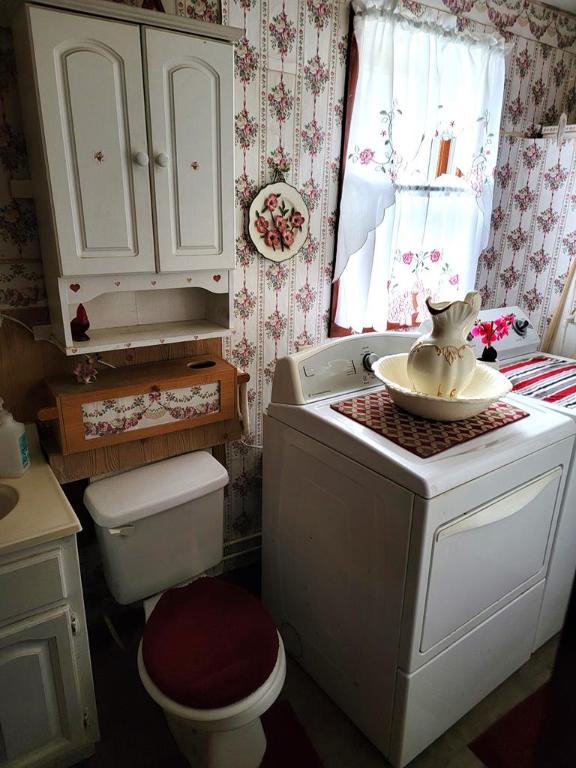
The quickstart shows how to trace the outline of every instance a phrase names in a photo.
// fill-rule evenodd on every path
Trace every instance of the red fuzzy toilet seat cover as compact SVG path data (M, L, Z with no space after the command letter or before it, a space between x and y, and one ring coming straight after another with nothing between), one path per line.
M161 691L172 700L191 708L208 709L231 705L253 693L267 680L276 665L279 647L277 632L272 619L257 598L240 588L215 578L201 578L184 587L170 589L162 595L145 626L142 645L143 661L149 676Z

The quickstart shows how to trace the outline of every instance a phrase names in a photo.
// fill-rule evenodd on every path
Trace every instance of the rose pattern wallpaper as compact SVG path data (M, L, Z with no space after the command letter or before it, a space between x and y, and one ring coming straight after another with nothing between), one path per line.
M46 302L34 208L32 201L12 198L11 181L29 178L24 138L21 130L19 101L16 78L16 69L10 30L0 28L0 309L45 306Z
M81 404L85 438L88 440L129 431L133 431L200 417L220 412L220 384L213 383L175 389Z
M176 12L183 16L240 27L245 30L235 55L236 95L235 107L237 264L234 301L235 333L225 344L225 356L249 373L250 435L228 448L228 466L231 477L225 536L230 548L251 548L260 529L262 417L270 397L276 358L326 338L334 249L349 20L349 0L175 0ZM497 167L492 239L480 262L478 281L487 305L515 301L532 311L540 327L550 313L569 259L576 253L576 226L569 223L576 195L571 144L554 153L547 142L502 139ZM503 130L522 132L537 122L553 123L564 109L576 120L576 18L525 0L427 0L426 5L412 0L401 0L406 10L416 18L456 14L459 26L486 29L496 27L513 43L506 84ZM10 198L10 180L28 176L20 125L14 65L9 31L0 29L0 308L37 306L45 304L33 205ZM246 235L246 216L252 197L279 172L300 191L310 211L310 234L301 252L288 262L274 263L259 257Z
M557 305L571 261L576 255L576 144L570 140L558 147L553 140L508 138L503 143L497 175L490 241L480 258L477 280L484 306L516 305L524 309L542 337Z

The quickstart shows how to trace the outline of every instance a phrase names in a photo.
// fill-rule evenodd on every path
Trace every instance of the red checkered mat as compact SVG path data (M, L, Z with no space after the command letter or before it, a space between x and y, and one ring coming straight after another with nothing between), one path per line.
M527 417L528 413L508 403L500 401L494 403L479 415L456 422L443 422L427 420L407 413L398 408L391 400L387 392L382 390L365 395L348 399L332 404L330 408L367 427L421 458L428 458L486 433Z

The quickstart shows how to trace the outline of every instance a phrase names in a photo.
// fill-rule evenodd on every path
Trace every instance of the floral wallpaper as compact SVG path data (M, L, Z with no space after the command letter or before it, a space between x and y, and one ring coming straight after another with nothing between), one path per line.
M542 337L557 305L571 261L576 255L576 144L572 141L564 142L559 148L553 140L534 140L510 138L504 141L496 174L496 183L490 240L480 259L477 282L485 306L517 305L526 310Z
M234 302L236 331L224 344L227 357L251 375L249 394L251 430L246 440L229 446L228 462L231 479L225 536L231 550L237 546L250 548L260 528L262 416L269 401L276 359L304 345L316 343L326 337L334 247L348 24L349 0L197 0L174 0L177 14L240 27L246 31L235 52L236 98L235 102L237 259ZM503 302L503 289L511 302L534 289L545 297L555 295L555 281L561 280L570 248L563 243L571 232L543 233L530 211L549 219L543 226L557 227L567 221L572 193L568 193L574 166L565 148L558 160L543 152L531 174L522 154L533 142L503 141L498 161L495 223L501 215L502 223L491 241L496 260L484 255L478 277L487 303ZM460 26L497 27L514 42L507 79L503 128L519 132L537 122L553 123L564 108L576 119L576 18L525 0L427 0L426 7L414 0L401 0L415 18L429 12L457 14ZM10 180L27 177L24 147L19 127L15 75L8 31L0 29L0 306L33 306L45 303L32 206L26 202L11 199ZM310 212L310 235L302 251L290 261L275 264L258 255L245 235L246 211L254 194L279 171L302 193ZM568 177L554 190L545 186L544 173L560 161L560 169L570 166ZM509 290L502 275L510 265L521 275ZM516 228L529 231L531 239L514 251ZM529 260L542 247L545 266ZM527 185L529 193L514 198Z
M247 31L236 49L236 164L237 268L235 298L236 331L227 344L226 353L235 364L252 375L248 391L251 413L251 432L246 441L232 444L227 457L232 478L227 530L229 540L258 533L260 526L260 504L262 416L270 397L276 358L326 338L334 246L349 7L347 0L224 0L221 7L223 22ZM256 191L279 173L301 192L310 213L310 235L296 258L278 263L261 258L245 235L247 210ZM198 9L202 3L188 1L185 10Z
M44 306L46 303L34 209L32 202L24 199L12 199L11 181L29 178L24 140L21 130L15 65L10 30L0 28L0 309Z

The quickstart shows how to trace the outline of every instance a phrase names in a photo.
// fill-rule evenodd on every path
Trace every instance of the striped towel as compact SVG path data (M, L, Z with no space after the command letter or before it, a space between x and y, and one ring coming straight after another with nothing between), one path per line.
M498 369L513 383L513 391L520 394L536 398L568 408L576 408L576 361L540 355L524 359Z

